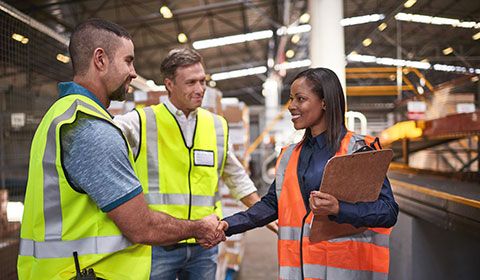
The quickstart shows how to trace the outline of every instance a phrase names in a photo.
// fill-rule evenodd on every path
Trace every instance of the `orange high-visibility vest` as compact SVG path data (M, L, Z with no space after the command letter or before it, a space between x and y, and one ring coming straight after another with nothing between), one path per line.
M313 212L307 214L298 182L297 167L300 153L303 142L291 145L284 149L277 162L276 189L278 204L279 237L278 244L279 272L279 279L387 279L389 267L389 235L392 228L369 228L362 233L315 243L310 243L309 236L310 225L313 218ZM336 155L350 154L355 151L357 143L367 144L374 143L375 137L358 135L351 132L347 132Z

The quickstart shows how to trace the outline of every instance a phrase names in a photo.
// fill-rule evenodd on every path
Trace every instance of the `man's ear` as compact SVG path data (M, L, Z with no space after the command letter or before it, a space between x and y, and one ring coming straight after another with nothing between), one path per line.
M94 50L93 57L93 63L95 68L99 71L105 71L109 63L108 57L106 53L103 48L97 48Z
M174 81L170 80L172 79L166 78L165 77L164 82L165 86L168 92L170 93L171 91L171 89L173 85Z

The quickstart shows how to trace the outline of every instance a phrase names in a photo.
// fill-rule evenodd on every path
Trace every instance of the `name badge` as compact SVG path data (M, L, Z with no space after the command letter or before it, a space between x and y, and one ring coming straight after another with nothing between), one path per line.
M213 167L214 165L214 153L213 151L199 150L194 150L194 165L197 166L206 166Z

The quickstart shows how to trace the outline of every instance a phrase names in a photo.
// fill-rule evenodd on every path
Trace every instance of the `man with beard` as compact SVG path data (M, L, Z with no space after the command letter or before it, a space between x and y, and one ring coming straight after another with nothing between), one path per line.
M163 245L173 244L187 238L195 238L207 248L225 237L217 231L218 219L215 215L210 215L199 221L178 220L167 214L150 210L146 204L141 185L135 173L133 156L127 141L106 110L112 100L123 100L136 73L133 65L134 57L134 48L130 35L121 27L113 23L98 19L90 19L76 27L72 34L69 49L72 60L74 75L73 82L59 83L60 98L51 106L38 127L32 143L18 263L18 279L72 279L76 276L73 253L77 253L81 267L91 268L99 279L149 279L151 247L132 243Z

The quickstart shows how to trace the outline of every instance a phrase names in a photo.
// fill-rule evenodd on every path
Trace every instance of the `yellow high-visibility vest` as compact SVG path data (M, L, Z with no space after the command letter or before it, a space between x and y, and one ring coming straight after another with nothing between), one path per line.
M151 246L132 244L121 232L107 214L102 212L89 196L75 191L70 185L66 177L62 166L60 130L62 125L74 123L79 112L104 120L114 125L110 116L103 108L89 98L82 95L73 94L62 98L55 102L43 118L34 136L31 149L29 171L21 233L20 248L17 266L19 279L70 279L76 275L73 252L78 252L81 268L93 268L97 276L106 279L148 279L150 272ZM132 153L125 138L129 153L130 163L134 162Z
M176 218L182 219L197 220L214 213L221 217L221 205L218 193L218 182L222 174L226 158L228 131L227 123L225 119L206 110L198 108L195 130L191 148L187 146L181 130L175 118L163 103L145 108L137 109L140 119L140 146L136 161L137 170L141 184L144 189L145 196L151 209L164 212ZM189 239L188 243L194 243L195 239Z

